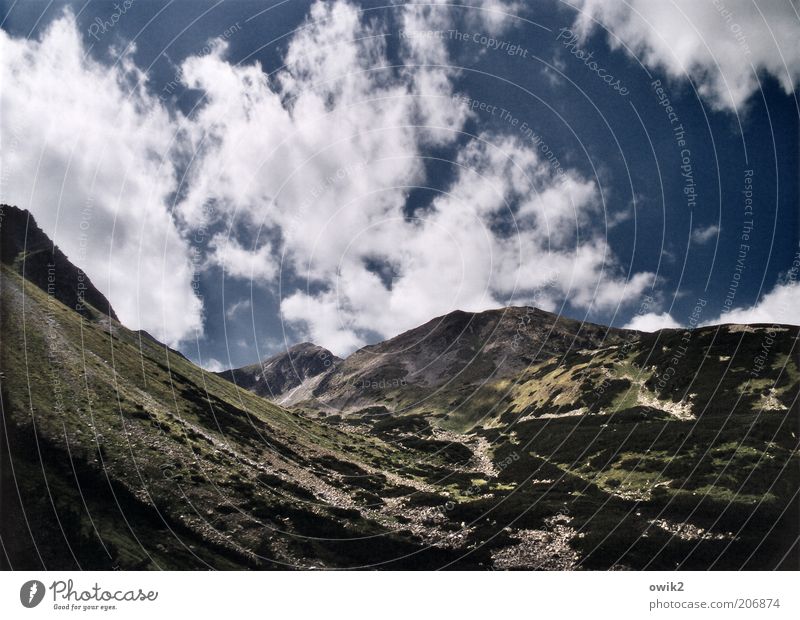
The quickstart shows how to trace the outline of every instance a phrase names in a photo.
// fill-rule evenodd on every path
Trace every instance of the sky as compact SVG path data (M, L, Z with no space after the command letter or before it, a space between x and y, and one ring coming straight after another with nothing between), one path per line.
M158 2L154 0L0 2L0 201L29 209L47 234L109 299L125 326L147 331L212 371L252 363L302 341L313 341L342 356L454 310L478 311L510 305L532 305L576 319L644 330L726 322L798 323L800 251L798 228L800 25L797 5L787 1L716 0L524 2L513 0L413 3L394 1Z

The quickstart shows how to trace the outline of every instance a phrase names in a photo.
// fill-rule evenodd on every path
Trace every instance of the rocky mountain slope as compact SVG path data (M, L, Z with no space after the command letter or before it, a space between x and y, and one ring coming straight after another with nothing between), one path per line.
M218 373L222 377L263 397L268 398L279 404L286 404L307 398L322 378L342 360L324 348L308 343L301 343L260 363Z
M0 440L0 534L2 566L32 570L80 568L265 569L303 568L610 569L798 568L800 461L798 454L798 328L786 326L727 326L650 334L609 330L550 318L518 326L527 309L472 315L450 315L318 372L322 352L306 345L268 368L282 388L292 384L287 368L300 368L298 387L319 381L302 405L287 409L200 368L162 344L97 311L81 315L27 275L18 262L0 268L0 385L3 425ZM361 378L377 379L369 398L352 396L347 385ZM413 390L424 387L425 404L410 407ZM396 367L407 384L386 387ZM454 394L471 407L449 406Z
M302 366L290 382L283 373L289 367L282 364L280 372L270 371L286 354L265 361L262 377L271 390L260 389L257 393L285 405L295 405L337 414L378 413L377 407L396 413L430 410L476 416L485 409L486 389L498 382L515 378L538 361L562 357L571 351L593 350L621 342L627 333L622 330L575 321L530 307L511 307L478 313L455 311L384 342L362 348L343 360L324 352L332 362L311 377L304 377ZM254 365L222 374L242 386L251 390Z

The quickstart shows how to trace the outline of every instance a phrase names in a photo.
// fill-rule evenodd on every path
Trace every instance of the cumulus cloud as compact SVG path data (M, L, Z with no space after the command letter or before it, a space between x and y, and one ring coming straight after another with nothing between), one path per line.
M612 48L626 48L651 68L662 70L671 78L692 78L699 92L714 109L734 110L740 108L759 87L759 73L768 74L777 79L787 94L794 91L800 77L800 44L797 8L790 1L718 0L700 2L693 0L672 0L668 2L655 2L648 0L630 0L626 3L606 2L602 0L574 0L573 4L579 11L574 28L585 36L602 25L608 32L607 39Z
M177 229L169 211L169 197L175 186L175 171L169 157L176 128L169 115L146 90L145 78L127 54L111 67L89 59L71 13L67 12L45 30L38 41L13 38L0 29L0 107L2 111L0 133L14 145L2 150L3 183L0 189L1 200L30 210L43 228L75 264L88 273L97 287L107 296L123 323L133 328L142 328L173 345L201 329L202 307L192 288L193 267L190 247Z
M636 298L652 283L653 274L639 273L628 279L622 276L609 248L598 235L578 243L575 235L580 224L588 225L588 215L598 209L599 201L595 187L574 172L564 180L549 173L549 165L514 138L484 135L464 149L456 163L461 169L449 190L411 220L398 215L373 222L367 231L351 244L348 252L339 262L335 279L323 293L297 292L282 302L284 317L305 323L309 337L340 353L364 343L362 333L374 332L386 338L456 308L473 311L535 299L538 306L553 308L557 299L567 298L576 307L608 310ZM394 275L389 285L365 264L365 257L386 265ZM516 221L515 230L500 232L492 223L508 217Z
M214 43L209 53L184 59L179 69L186 86L202 92L202 101L189 117L166 110L144 90L145 79L127 57L111 68L85 58L72 16L56 21L40 42L16 41L1 33L4 57L3 134L32 136L30 143L2 157L17 170L40 170L43 174L3 185L3 198L31 208L46 228L109 297L124 321L174 343L201 327L202 304L192 291L193 265L222 267L228 277L262 284L293 283L284 293L280 312L302 335L342 355L376 337L386 338L456 308L477 311L512 303L532 303L552 310L566 298L575 308L612 310L637 298L652 281L652 273L626 274L596 226L603 210L595 182L570 169L554 169L534 145L519 136L485 133L471 139L460 133L471 112L453 98L457 71L449 67L447 48L436 38L405 39L399 44L400 66L389 60L380 20L365 20L355 5L341 0L313 4L308 18L289 40L283 70L269 77L258 63L231 63L225 43ZM450 145L459 142L453 182L437 197L410 214L409 191L428 182L423 158L431 145ZM420 7L412 4L396 8L405 29L437 29L456 8L449 6ZM495 35L512 22L505 13L514 3L486 0L483 11L469 10L468 20L484 16L483 27ZM82 258L78 225L85 202L92 202L91 242ZM215 234L197 248L186 241L227 227L231 235ZM178 189L174 160L191 162ZM174 216L168 209L170 196L178 196Z
M430 30L441 18L450 17L453 13L452 8L460 8L464 11L457 13L464 17L469 27L473 29L482 29L491 35L497 35L502 33L514 23L515 16L522 10L524 3L516 0L473 0L467 4L457 4L449 0L429 0L429 2L412 6L411 11L417 14L422 6L427 20L426 26ZM449 29L451 22L445 22L444 27ZM444 9L445 12L435 12Z
M251 299L243 299L230 304L228 307L225 314L228 319L232 319L241 311L245 311L251 308Z
M718 236L720 229L718 225L710 225L707 227L703 227L692 230L691 238L694 243L703 244Z
M652 312L638 315L637 315L623 327L629 329L647 332L653 332L662 329L675 329L682 326L676 321L667 312L661 313Z
M356 7L341 1L313 5L309 18L289 43L284 69L270 81L258 65L237 66L227 61L223 45L201 58L187 59L181 70L189 86L204 92L204 103L188 128L196 158L180 213L189 226L200 220L203 206L211 201L224 218L239 218L279 239L280 270L305 280L309 286L287 293L281 304L282 316L310 339L342 355L376 337L386 338L454 309L477 310L533 299L542 307L555 307L557 300L568 298L576 307L609 310L638 296L652 281L652 274L638 273L627 279L604 240L592 231L592 217L602 211L595 183L570 170L554 171L533 146L509 136L485 134L466 142L454 163L456 178L446 192L412 214L406 213L408 188L426 183L422 159L426 146L457 141L470 110L454 103L454 75L445 46L437 37L406 37L400 45L401 68L391 68L378 23L364 23ZM274 257L262 247L258 252L233 244L221 255L215 242L211 259L225 266L229 275L268 282L275 278ZM399 8L405 32L431 31L447 26L447 7L410 5ZM510 230L497 225L502 221L514 222Z
M268 281L273 279L277 272L277 266L273 256L272 245L264 242L259 248L250 249L243 246L235 237L219 233L212 237L209 243L210 253L208 259L214 264L221 266L227 276L237 278Z
M229 369L229 366L226 365L214 358L210 358L203 360L201 360L199 365L207 371L215 373L224 371Z
M400 79L392 69L379 69L386 64L383 39L369 36L370 27L361 23L358 10L348 3L314 4L308 22L294 35L286 55L286 69L271 82L258 64L237 67L225 59L223 46L203 58L191 58L182 65L188 86L204 91L204 105L190 124L191 139L196 155L196 164L190 172L189 190L179 209L189 225L199 220L203 205L211 200L223 216L236 217L267 232L280 233L290 251L285 259L299 270L309 269L311 277L326 277L335 266L353 235L372 219L394 211L405 202L404 189L384 189L413 183L420 175L418 156L419 131L413 127L420 112L417 98L409 96L410 82ZM368 199L369 205L356 204Z
M478 7L478 12L470 12L470 19L479 21L487 30L489 34L494 35L502 33L513 21L514 17L522 10L523 3L517 1L503 0L479 0L471 6Z
M796 280L786 282L780 282L770 291L762 296L760 300L751 307L740 307L723 314L714 320L710 321L705 325L732 323L770 323L800 325L797 309L800 308L800 284Z

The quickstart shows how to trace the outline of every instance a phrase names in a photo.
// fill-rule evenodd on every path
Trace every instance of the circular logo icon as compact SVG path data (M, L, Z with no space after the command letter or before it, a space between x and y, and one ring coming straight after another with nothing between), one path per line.
M35 607L43 600L45 593L45 587L43 583L37 580L30 580L23 584L20 590L20 600L23 606L27 608L31 608Z

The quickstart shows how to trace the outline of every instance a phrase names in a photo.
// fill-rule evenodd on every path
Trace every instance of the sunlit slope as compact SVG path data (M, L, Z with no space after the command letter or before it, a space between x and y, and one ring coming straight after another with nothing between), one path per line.
M565 561L586 567L715 568L798 568L800 461L798 455L800 374L798 370L798 327L784 325L720 325L690 330L665 330L651 334L628 332L615 334L611 345L599 339L588 348L561 351L540 362L535 359L514 377L486 381L477 386L454 375L450 384L431 394L420 394L412 384L372 390L372 401L361 401L363 415L321 413L322 419L379 430L412 445L418 437L442 435L441 427L467 431L484 442L494 471L465 481L435 473L428 477L455 499L448 518L474 526L488 546L509 533L520 543L497 550L497 565L561 567ZM557 560L542 552L545 540L562 540ZM394 357L396 366L410 365L401 357ZM418 397L417 405L398 408L397 403L410 403ZM429 498L431 506L447 501ZM492 358L482 362L493 368Z
M325 567L552 569L609 568L798 568L800 461L798 454L797 328L782 326L726 326L683 332L617 334L611 343L600 334L573 352L568 340L541 361L532 356L515 375L476 385L451 382L439 401L429 398L417 409L396 410L380 389L371 392L367 410L343 415L307 408L291 412L200 368L145 334L130 331L89 305L81 316L3 265L0 281L3 342L0 357L3 414L1 531L5 564L20 568L248 568ZM459 389L470 394L470 408L449 407Z
M610 557L620 557L623 565L654 567L799 567L797 541L800 518L797 501L800 484L797 341L797 327L724 325L693 330L665 330L600 350L576 353L532 367L516 383L503 385L501 415L487 417L479 434L499 446L494 460L509 463L497 479L517 491L494 510L509 517L523 515L519 523L551 509L552 488L567 494L565 507L581 535L577 544L585 551L587 565L606 566ZM461 516L466 519L488 503L470 505Z
M313 566L355 566L393 560L398 564L439 562L437 549L427 550L414 537L394 534L402 526L377 511L382 496L413 494L415 489L388 481L374 466L390 471L420 460L424 455L406 450L401 454L374 436L351 434L298 417L199 368L144 334L132 332L96 311L90 322L3 266L2 279L2 359L3 415L9 442L3 464L3 539L7 554L26 567L159 567L163 568ZM375 544L357 543L350 539L381 535Z

